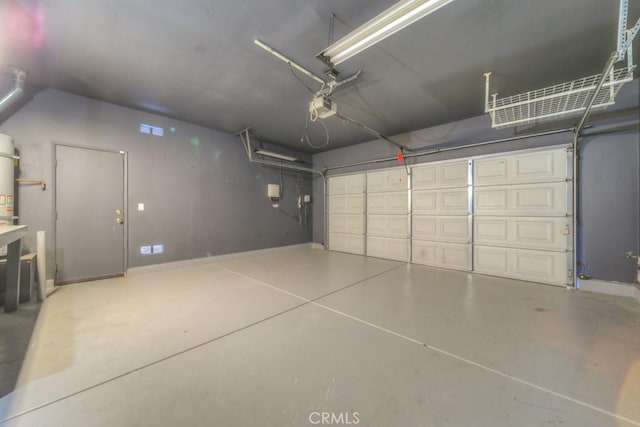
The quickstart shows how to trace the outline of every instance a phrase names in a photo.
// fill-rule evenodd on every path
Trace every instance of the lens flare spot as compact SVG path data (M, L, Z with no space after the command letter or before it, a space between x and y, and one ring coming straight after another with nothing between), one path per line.
M45 16L44 7L41 5L31 7L14 4L7 11L2 23L6 31L7 36L10 42L17 44L23 48L28 48L39 49L43 46L45 39Z

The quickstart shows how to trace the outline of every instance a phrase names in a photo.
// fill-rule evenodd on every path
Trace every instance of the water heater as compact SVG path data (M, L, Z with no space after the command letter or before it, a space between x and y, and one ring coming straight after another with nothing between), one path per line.
M12 138L8 135L0 134L0 225L13 225L14 211L14 146Z

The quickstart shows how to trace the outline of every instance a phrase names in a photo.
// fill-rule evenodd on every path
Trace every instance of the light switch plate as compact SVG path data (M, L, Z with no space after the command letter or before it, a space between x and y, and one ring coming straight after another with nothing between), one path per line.
M138 203L138 211L144 211L145 207L144 208L144 203Z

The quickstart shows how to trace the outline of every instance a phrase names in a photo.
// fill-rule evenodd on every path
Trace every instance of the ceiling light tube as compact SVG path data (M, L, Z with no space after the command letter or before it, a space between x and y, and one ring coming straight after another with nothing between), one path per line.
M254 151L256 154L260 154L260 155L279 159L281 160L285 160L293 162L299 161L299 159L295 157L283 154L273 152L266 150L259 149Z
M322 51L316 56L330 61L332 65L337 65L402 29L453 1L454 0L402 0L358 28Z

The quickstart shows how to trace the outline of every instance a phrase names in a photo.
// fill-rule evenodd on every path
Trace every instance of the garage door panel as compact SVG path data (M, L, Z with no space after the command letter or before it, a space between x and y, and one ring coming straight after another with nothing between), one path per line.
M427 241L413 240L412 243L412 262L427 265L438 265L438 259L437 255L438 247L438 242Z
M479 215L504 216L567 216L567 182L536 184L498 187L484 187L475 189L474 198L474 214Z
M439 228L438 233L445 241L467 243L469 242L469 221L467 217L446 217L439 220Z
M477 246L474 249L474 270L481 273L537 282L559 285L567 285L570 254L562 252L555 252L520 249Z
M474 186L487 186L525 183L552 182L565 181L568 175L568 166L566 149L562 148L549 151L537 152L479 159L474 161Z
M389 237L408 238L409 232L409 220L407 215L367 215L367 235L385 237Z
M412 212L416 214L449 215L468 215L468 190L465 188L463 189L427 190L418 190L412 192Z
M333 214L329 214L329 232L334 233L356 234L361 235L365 233L364 220L364 215L353 215Z
M365 174L354 174L352 175L346 175L334 177L329 177L328 194L332 195L339 194L346 194L363 193L365 189Z
M571 218L564 217L477 217L474 220L474 242L480 245L536 249L541 250L564 251L571 246Z
M346 195L333 195L329 197L329 213L348 214L360 214L364 213L365 199L365 194L348 194Z
M469 270L469 245L447 243L441 245L441 253L442 265L449 268Z
M403 239L367 236L367 255L377 257L400 261L408 262L409 258L409 244L407 239Z
M412 189L435 189L442 188L465 187L468 185L468 160L457 161L433 164L423 166L419 166L412 168Z
M464 160L464 161L457 162L450 164L445 164L439 165L439 182L441 187L463 187L468 185L469 177L469 170L468 161Z
M466 188L462 190L444 190L440 192L440 211L455 214L457 213L462 214L468 214L469 200L469 194Z
M484 272L489 274L493 274L501 276L508 275L509 271L508 251L503 248L487 247L481 247L476 245L474 248L474 270L480 272Z
M437 214L438 210L438 195L437 191L413 191L412 196L412 212L415 214Z
M413 215L412 234L414 239L427 240L461 243L469 243L469 224L467 216L461 217L431 216Z
M470 268L469 261L470 245L466 244L413 240L412 243L412 262L420 264L440 267L468 271Z
M377 192L406 191L408 187L408 183L407 172L405 168L396 168L394 169L384 170L367 173L367 192L372 193Z
M391 193L380 193L368 194L367 201L367 212L374 214L408 214L408 197L406 192L393 192Z
M478 215L482 214L484 212L499 212L506 211L508 207L508 189L500 188L476 190L474 198L474 213Z
M494 159L474 160L474 180L473 182L475 186L482 185L495 185L509 182L508 181L507 168L507 160L503 158L498 158Z
M412 189L426 189L435 188L439 186L437 178L437 167L434 165L423 166L413 167L411 172L412 174Z
M425 216L413 215L412 220L412 232L413 238L431 240L437 240L438 232L438 224L437 226L438 217L432 216Z
M509 218L478 218L474 219L474 241L475 243L492 245L495 244L507 245L509 241Z
M512 210L521 215L529 214L550 216L551 215L565 215L567 211L566 207L567 203L567 184L563 182L561 183L539 184L514 187L511 189L512 195Z
M329 248L334 251L338 251L361 255L364 255L364 247L365 237L362 235L355 235L335 233L329 233Z

